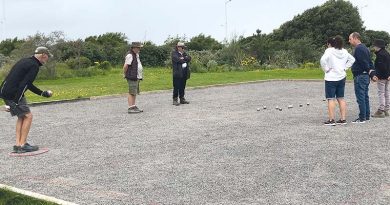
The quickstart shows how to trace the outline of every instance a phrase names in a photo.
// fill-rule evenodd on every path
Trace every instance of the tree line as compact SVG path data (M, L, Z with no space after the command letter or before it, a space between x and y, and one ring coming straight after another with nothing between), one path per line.
M382 31L366 30L357 8L348 1L340 0L330 0L321 5L311 8L296 16L291 20L286 22L269 34L263 34L259 28L249 37L238 36L227 42L219 42L212 37L202 34L188 39L178 36L168 37L163 45L157 45L150 41L145 42L141 52L141 59L145 67L153 67L170 66L170 52L178 41L186 42L190 55L193 55L192 68L193 72L223 71L253 69L312 67L318 66L318 60L324 51L327 38L332 36L339 35L343 36L346 43L350 32L361 32L365 45L370 46L374 39L380 38L389 43L390 37L388 32ZM130 43L125 34L112 32L76 40L66 40L64 33L59 30L46 35L41 32L23 39L7 39L0 42L0 76L2 70L6 70L18 59L32 54L35 47L40 46L48 46L54 55L54 60L51 64L46 66L46 74L48 78L58 77L58 70L75 70L81 73L86 72L81 70L93 67L103 70L115 66L122 65Z

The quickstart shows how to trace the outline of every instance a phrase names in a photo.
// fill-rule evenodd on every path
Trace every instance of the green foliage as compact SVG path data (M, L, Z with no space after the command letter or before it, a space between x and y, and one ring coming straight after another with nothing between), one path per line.
M122 72L121 68L115 68L104 73L107 75L96 75L86 78L82 78L78 77L65 79L61 78L54 80L36 81L34 84L43 89L49 89L54 92L54 96L49 99L38 96L30 92L25 93L30 102L35 102L51 100L72 99L80 97L85 97L106 95L121 94L126 93L128 89L128 85L122 77ZM235 67L228 65L223 65L218 69L225 71L232 71L230 72L196 73L191 74L191 78L188 82L188 87L239 82L270 79L323 79L323 73L321 69L284 69L258 70L243 72L241 67ZM171 69L163 68L144 68L144 79L140 85L141 92L156 90L167 90L172 89L172 74ZM352 74L348 74L348 79L351 79ZM101 71L101 69L96 69Z
M214 71L217 70L218 66L218 63L214 60L210 60L206 63L208 64L206 65L208 70L210 71Z
M357 8L348 1L344 0L328 0L324 4L307 10L282 25L271 34L263 34L259 28L253 35L248 37L238 37L223 45L213 38L202 33L192 38L188 41L186 36L169 36L162 46L158 46L149 41L144 43L140 56L142 63L145 67L165 66L171 68L171 51L179 41L184 42L192 59L190 66L194 73L252 70L262 68L294 68L299 67L312 68L311 62L315 62L314 67L318 65L319 60L324 51L324 43L329 36L341 35L347 40L349 34L356 31L361 33L365 44L370 46L374 39L382 38L389 43L390 39L389 33L382 31L365 30ZM41 70L38 78L43 79L65 78L75 76L88 76L106 73L113 66L123 65L124 57L130 46L126 36L122 33L106 33L102 35L88 37L83 40L66 41L62 32L57 31L46 35L39 33L22 40L16 39L6 39L0 43L0 77L5 76L12 64L21 58L31 56L36 46L47 46L55 56ZM97 62L91 69L92 62Z
M281 49L280 46L274 45L276 41L272 41L270 37L267 35L263 34L262 35L260 30L258 30L256 34L247 38L240 40L240 43L242 46L250 56L252 56L256 58L257 62L262 63L266 63L268 62L270 57L275 51L276 50Z
M151 42L146 42L145 41L144 46L141 50L140 58L143 65L149 67L164 66L164 63L169 57L171 49L170 49L166 46L157 46Z
M362 41L368 46L372 46L373 42L377 39L383 39L386 43L390 43L390 36L388 32L384 31L377 31L371 30L366 30L363 34L362 33L363 37Z
M56 70L56 62L52 61L51 61L40 67L40 70L37 77L39 79L55 79L57 77Z
M8 74L12 67L13 66L9 63L7 63L0 67L0 79L5 79L5 78Z
M9 57L5 56L2 54L0 54L0 67L1 67L10 61Z
M320 67L319 63L317 62L318 63L307 62L305 63L304 63L302 67L306 69L315 69Z
M72 69L76 69L87 68L92 65L91 60L86 57L82 56L78 58L71 58L65 61L65 62L68 66L68 67Z
M339 0L330 0L322 5L307 10L300 15L295 16L292 20L285 23L278 29L273 32L272 36L274 40L285 41L283 40L307 38L313 39L313 43L318 47L324 45L328 37L338 35L344 36L347 39L350 33L355 32L360 32L364 31L363 22L360 17L357 7L354 7L349 1Z
M27 196L17 193L12 192L6 189L0 189L0 204L3 205L56 205L56 203L49 202L41 200Z
M295 61L300 64L305 62L306 61L312 61L310 62L318 61L323 53L324 49L317 49L317 48L313 40L308 38L304 38L302 39L293 39L283 42L285 45L285 50L289 51L293 54L294 58Z
M186 43L187 41L185 36L181 37L180 38L177 34L175 37L169 36L164 42L164 46L168 49L172 49L176 46L178 42L182 42Z
M85 43L88 44L84 46L83 53L86 57L93 57L90 58L93 62L108 61L115 65L123 64L124 55L129 48L128 42L127 41L127 37L122 33L107 33L102 35L96 36L92 36L85 39Z
M111 63L107 61L104 61L100 63L99 62L95 62L95 67L97 67L99 69L106 70L110 70L112 67Z
M206 36L203 34L199 34L199 35L194 37L189 40L191 41L187 43L187 46L189 50L194 50L198 51L207 50L211 50L213 51L218 50L222 48L222 44L210 36Z
M76 77L76 75L74 71L75 70L70 69L66 63L57 63L56 66L56 77L54 78L58 79L62 79L67 78Z
M279 50L281 51L276 51L274 56L270 59L269 66L273 68L296 68L298 67L298 63L295 59L295 55L292 50Z
M0 54L4 55L5 56L9 56L13 50L15 50L19 45L23 43L23 40L19 40L15 37L14 39L6 39L0 42Z
M247 55L244 51L243 46L241 43L241 39L233 39L229 44L217 52L217 62L220 64L227 64L235 66L240 66L242 61L246 56Z

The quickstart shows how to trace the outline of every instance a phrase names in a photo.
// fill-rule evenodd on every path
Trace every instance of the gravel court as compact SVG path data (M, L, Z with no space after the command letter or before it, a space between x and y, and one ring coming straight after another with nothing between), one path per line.
M38 106L32 108L34 120L29 139L33 144L49 147L49 152L38 156L21 158L9 157L8 153L14 142L14 119L7 113L0 113L1 130L0 137L0 183L81 204L390 204L390 147L388 130L390 118L372 120L365 124L328 127L322 124L327 118L324 96L324 83L319 81L272 81L260 83L254 83L186 90L190 105L171 106L171 91L141 94L137 100L144 113L126 114L126 97L101 98L96 100ZM349 82L346 88L346 97L348 109L347 118L349 122L357 117L358 111L353 91L353 84ZM371 84L370 89L371 112L377 108L376 84ZM283 107L283 111L276 111L275 106ZM289 104L295 105L293 109L286 109ZM263 105L267 106L266 110L262 109Z

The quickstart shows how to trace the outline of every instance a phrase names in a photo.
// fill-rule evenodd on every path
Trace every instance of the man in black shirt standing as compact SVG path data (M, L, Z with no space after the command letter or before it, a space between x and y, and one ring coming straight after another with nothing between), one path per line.
M28 89L38 95L45 97L52 97L52 91L43 91L33 85L33 83L39 71L39 67L46 63L52 55L46 47L38 47L35 51L34 55L28 58L22 59L15 64L1 85L0 90L0 97L4 99L5 104L9 106L9 110L12 116L16 116L18 117L16 125L16 143L13 148L13 152L20 153L35 151L39 149L37 146L32 146L27 143L27 138L32 122L33 117L26 100L24 94Z

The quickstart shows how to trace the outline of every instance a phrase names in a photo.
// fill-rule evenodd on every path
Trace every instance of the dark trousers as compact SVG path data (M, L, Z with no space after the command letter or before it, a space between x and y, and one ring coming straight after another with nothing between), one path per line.
M186 83L187 79L185 78L173 78L173 98L184 98L185 92Z
M369 84L370 82L369 75L363 74L364 75L359 75L354 77L354 85L355 93L357 101L359 108L359 116L360 120L366 120L370 118L370 112L369 97L368 93L369 89Z

